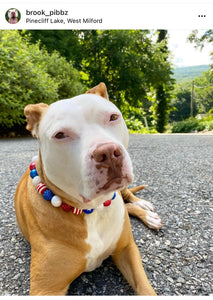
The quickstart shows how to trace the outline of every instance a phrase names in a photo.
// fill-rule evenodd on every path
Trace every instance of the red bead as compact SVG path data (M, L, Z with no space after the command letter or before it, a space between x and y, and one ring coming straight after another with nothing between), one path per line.
M60 207L66 212L69 212L70 211L72 207L69 205L65 203L62 203Z
M106 207L111 205L111 200L108 200L104 202L103 205Z
M46 185L42 183L40 183L37 185L37 189L38 193L42 194L43 196L43 194L47 189Z
M34 162L32 162L29 167L30 169L31 170L36 169L36 163Z

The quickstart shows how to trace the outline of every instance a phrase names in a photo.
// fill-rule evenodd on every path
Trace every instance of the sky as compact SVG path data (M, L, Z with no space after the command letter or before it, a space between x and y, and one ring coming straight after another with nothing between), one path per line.
M210 52L213 52L213 46L209 44L210 45L206 44L206 45L201 52L200 50L194 48L194 44L192 44L186 41L188 36L193 31L191 30L168 30L169 37L169 41L168 45L171 52L172 51L174 58L173 56L172 62L175 68L176 67L193 66L207 64L213 63L210 59Z

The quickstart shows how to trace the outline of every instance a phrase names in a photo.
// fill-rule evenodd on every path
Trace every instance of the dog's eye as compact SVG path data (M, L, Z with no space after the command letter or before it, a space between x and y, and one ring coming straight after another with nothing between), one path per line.
M112 114L110 117L110 121L114 121L118 119L119 115L115 114Z
M56 139L64 139L66 136L64 132L58 132L55 136Z

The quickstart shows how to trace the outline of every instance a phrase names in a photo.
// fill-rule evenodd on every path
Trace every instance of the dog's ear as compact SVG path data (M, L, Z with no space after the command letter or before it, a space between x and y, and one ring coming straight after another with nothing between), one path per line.
M47 110L49 107L50 106L44 103L40 103L38 104L31 104L26 106L24 110L25 116L26 116L27 124L26 129L30 131L34 137L38 137L38 131L39 123L43 115Z
M96 86L86 92L88 94L95 94L100 96L108 100L109 100L109 99L106 86L105 83L102 82L100 83Z

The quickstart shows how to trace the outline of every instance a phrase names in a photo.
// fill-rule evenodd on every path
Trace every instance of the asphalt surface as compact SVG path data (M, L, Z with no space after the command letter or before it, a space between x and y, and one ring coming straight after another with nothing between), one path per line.
M163 223L162 229L158 231L151 230L135 218L131 218L133 234L142 256L143 264L151 283L158 295L212 295L213 267L212 259L213 241L212 235L213 205L213 135L131 135L129 152L133 162L135 177L133 186L141 184L148 184L147 188L137 195L153 203L157 213L161 216ZM17 184L32 158L37 153L38 145L36 140L29 138L23 139L6 139L0 140L0 226L0 295L29 295L30 278L30 247L23 237L18 228L16 221L13 200L15 190ZM109 258L99 268L92 272L83 274L71 284L68 294L73 295L134 295L134 292Z

